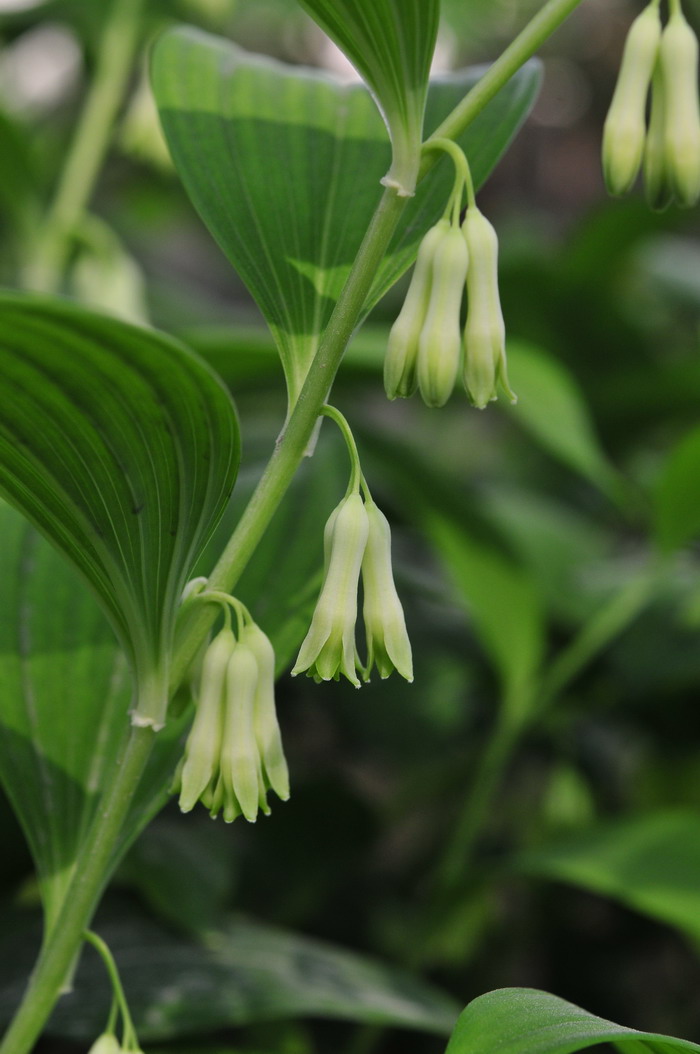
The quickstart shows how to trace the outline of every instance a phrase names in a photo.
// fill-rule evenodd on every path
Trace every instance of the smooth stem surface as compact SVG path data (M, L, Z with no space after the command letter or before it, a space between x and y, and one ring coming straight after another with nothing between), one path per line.
M56 1002L83 940L84 932L88 926L110 872L114 851L135 791L140 781L154 742L155 734L152 729L133 727L117 765L114 780L107 790L93 821L76 864L76 873L50 939L42 950L22 1002L0 1046L0 1054L29 1054Z
M25 269L24 281L27 288L43 292L55 292L60 285L70 248L70 240L86 209L106 153L116 115L123 98L138 40L142 0L114 0L102 34L94 79L83 110L80 116L54 198Z
M354 330L382 258L398 225L406 200L388 188L383 195L324 335L286 429L279 438L274 452L226 548L210 577L210 588L232 591L256 548L292 480L305 452L321 409L325 402L346 347ZM457 137L472 123L487 104L547 38L583 0L550 0L428 140L435 138L451 139ZM202 609L188 612L182 620L174 662L172 686L178 687L201 642L214 621L215 612ZM422 156L419 179L423 179L436 163L439 152L429 149Z
M426 145L439 138L456 139L478 115L484 107L584 0L549 0L491 66L452 112L426 141ZM419 179L423 178L437 160L433 153L424 152L420 169Z

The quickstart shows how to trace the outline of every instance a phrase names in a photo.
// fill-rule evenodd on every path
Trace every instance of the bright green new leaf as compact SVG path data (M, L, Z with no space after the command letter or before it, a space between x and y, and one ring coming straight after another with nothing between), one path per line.
M517 869L526 873L567 882L618 900L627 906L678 928L696 941L700 942L700 816L693 812L677 810L650 814L608 824L522 854L516 861Z
M508 360L509 374L513 389L518 395L518 402L510 411L553 456L581 474L606 493L614 495L617 487L617 477L600 444L587 406L575 380L561 363L539 349L520 344L515 344L508 347Z
M667 553L688 543L700 533L700 428L696 428L683 438L671 453L664 468L655 496L655 534L660 547Z
M149 1042L196 1035L258 1022L315 1017L407 1028L448 1036L459 1012L451 997L411 973L332 944L242 918L229 918L221 928L210 930L202 943L183 938L122 903L99 919L99 931L115 955L140 1039ZM102 1027L111 996L108 980L85 955L76 978L75 991L60 1001L49 1028L53 1034L87 1040ZM5 994L13 962L0 964L0 1016L6 1005Z
M381 118L363 85L348 85L320 72L285 66L270 59L246 53L229 42L183 26L165 32L154 48L152 78L163 127L178 171L198 212L258 303L278 346L293 406L380 197L390 152ZM539 66L529 63L489 104L459 141L468 154L476 184L484 182L532 105L539 83ZM367 304L367 311L412 263L422 236L441 214L453 184L451 162L443 157L409 202ZM476 81L479 72L472 69L433 82L428 97L426 128L432 131Z
M503 684L505 701L517 712L531 700L531 690L543 656L545 643L545 622L539 592L527 572L496 547L473 537L456 520L430 513L425 524L427 531L467 607L477 635L500 675Z
M0 580L3 584L3 600L0 609L0 779L23 828L35 862L48 926L54 922L73 872L76 853L95 814L100 795L113 772L115 760L129 723L128 710L132 689L128 665L95 598L68 563L17 511L0 501ZM162 803L164 787L181 751L177 726L169 726L158 738L115 856L115 860Z
M699 1052L700 1046L692 1042L624 1027L602 1019L552 994L528 988L508 988L490 992L474 1000L462 1013L445 1054L564 1054L572 1054L609 1041L623 1054L674 1054L678 1051Z
M386 185L396 187L399 194L410 195L414 192L420 154L427 87L440 18L440 0L298 0L301 4L342 50L361 75L372 93L386 121L393 147L392 166L384 181Z
M138 719L157 726L163 723L167 698L168 658L180 594L194 563L225 506L233 486L239 455L237 419L227 390L205 364L182 345L155 332L130 326L55 299L1 294L0 307L0 491L71 560L97 593L136 674Z

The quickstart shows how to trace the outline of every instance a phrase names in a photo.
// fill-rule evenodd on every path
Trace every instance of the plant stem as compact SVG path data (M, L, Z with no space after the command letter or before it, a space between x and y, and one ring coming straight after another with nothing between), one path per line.
M427 140L425 146L435 138L456 139L507 82L557 29L584 0L549 0L477 82L471 90ZM423 177L437 159L424 151L418 179Z
M274 452L247 506L209 580L211 589L232 590L255 550L300 464L346 348L354 330L382 258L396 229L407 200L397 195L394 189L386 188L330 320L286 428L278 439ZM457 137L472 123L487 104L547 38L583 0L550 0L545 5L429 139ZM203 608L187 611L180 625L172 672L172 685L177 688L216 614ZM436 163L438 152L428 148L422 155L419 180L423 179Z
M55 292L59 287L70 249L71 238L84 213L107 150L115 118L123 97L129 75L138 38L142 0L114 0L102 34L94 79L78 122L53 200L24 270L24 283L27 288L43 292Z
M121 756L115 767L115 775L94 818L76 862L75 874L50 939L43 947L21 1004L0 1046L0 1054L28 1054L39 1035L58 998L83 941L83 937L110 873L115 848L136 789L140 781L156 735L151 728L132 727Z

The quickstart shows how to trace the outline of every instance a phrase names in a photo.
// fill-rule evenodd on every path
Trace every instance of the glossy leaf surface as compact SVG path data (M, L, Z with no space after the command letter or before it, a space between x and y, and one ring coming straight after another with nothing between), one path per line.
M447 1049L447 1054L484 1054L491 1051L501 1054L572 1054L608 1042L623 1054L671 1054L678 1051L698 1052L700 1047L692 1042L624 1027L598 1017L549 993L527 988L510 988L490 992L476 999L462 1012Z
M238 427L230 397L217 377L187 348L155 332L123 324L59 300L3 294L0 299L0 490L71 560L96 592L140 680L158 680L151 716L157 724L162 720L164 665L181 590L232 489L239 456Z
M341 83L320 72L290 67L244 51L229 42L183 26L167 31L156 44L153 59L153 85L164 129L176 167L198 212L254 297L274 335L281 356L292 404L296 398L381 194L380 180L387 169L390 152L383 123L363 85ZM483 183L532 105L539 82L539 66L530 63L499 93L459 141L468 153L477 185ZM422 236L441 214L454 181L450 162L443 158L410 201L366 307L370 307L412 263ZM479 77L474 69L432 83L427 104L426 129L433 130Z
M694 429L677 445L668 458L656 491L655 514L655 530L657 539L662 549L668 552L686 544L700 533L700 429Z
M408 194L413 193L419 153L427 87L440 16L440 0L300 0L301 5L337 44L361 75L375 98L388 126L394 149L394 158L388 182Z
M95 598L65 560L21 515L3 502L0 506L0 579L3 583L3 602L0 608L0 778L27 837L37 869L42 897L50 925L70 880L78 846L95 814L100 794L113 771L115 757L128 728L132 685L127 663ZM119 854L163 801L163 791L180 751L177 726L161 732L118 848Z

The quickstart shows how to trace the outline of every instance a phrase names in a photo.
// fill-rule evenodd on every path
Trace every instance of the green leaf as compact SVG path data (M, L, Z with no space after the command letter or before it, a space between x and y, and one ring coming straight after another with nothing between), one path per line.
M700 428L695 428L681 440L669 456L657 488L655 498L655 532L657 541L663 551L670 552L688 543L700 533Z
M237 917L199 943L179 937L119 902L116 911L98 917L94 927L108 943L115 956L140 1038L146 1042L198 1035L229 1027L300 1017L320 1017L409 1028L449 1036L459 1010L449 996L411 974L334 945ZM86 955L76 977L75 992L62 999L50 1023L51 1033L91 1040L103 1026L111 995L103 971L94 969L94 961ZM0 1012L7 1004L0 989Z
M239 456L238 426L230 397L217 377L188 349L167 337L95 314L60 300L0 294L0 491L36 525L71 561L93 587L136 673L141 721L162 725L167 701L167 666L178 602L185 583L232 490Z
M361 75L374 97L386 121L393 147L393 165L385 179L386 185L396 187L399 194L409 195L414 192L420 154L427 87L440 18L440 0L298 0L301 4L339 47Z
M256 300L274 336L283 363L291 405L296 398L380 197L380 182L389 162L389 148L381 118L364 86L343 84L322 73L290 67L243 51L231 43L182 26L168 31L156 43L153 58L153 87L172 157L189 195L202 218ZM497 95L459 141L468 153L477 185L483 183L532 105L539 82L539 66L530 63ZM422 236L441 214L454 181L450 160L443 157L409 203L368 302L367 311L412 263ZM432 131L479 77L473 69L433 82L429 94L425 126Z
M514 344L508 348L509 376L519 401L510 411L545 449L555 457L582 475L610 496L614 496L618 486L617 477L600 444L587 406L575 380L563 365L541 350L522 344Z
M677 927L694 940L700 942L700 816L693 812L677 810L636 817L605 825L556 843L523 853L516 861L517 869L529 874L567 882L615 899L627 906L661 921Z
M447 1048L447 1054L484 1054L492 1051L501 1054L571 1054L607 1042L613 1043L622 1054L672 1054L677 1051L699 1052L700 1047L692 1042L653 1033L641 1032L609 1022L549 993L527 988L509 988L491 992L476 999L463 1011Z
M495 546L468 533L460 523L446 516L427 513L426 529L468 609L477 635L501 677L505 697L516 709L527 704L534 679L540 667L545 645L545 623L539 593L528 573Z
M0 608L0 779L25 833L38 871L41 895L50 929L72 876L77 850L94 815L100 796L113 771L115 759L129 724L128 710L132 689L128 665L95 598L61 555L14 509L0 502L0 579L3 583L3 602ZM171 722L159 736L115 855L115 860L163 802L163 787L181 752L178 726Z

